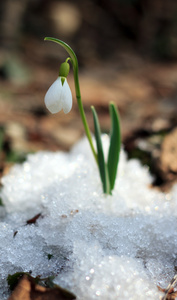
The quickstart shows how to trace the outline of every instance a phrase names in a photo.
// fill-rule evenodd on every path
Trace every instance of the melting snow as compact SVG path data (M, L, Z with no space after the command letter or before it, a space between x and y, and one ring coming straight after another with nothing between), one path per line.
M76 295L78 300L103 299L122 300L159 299L161 293L157 290L157 285L165 288L174 275L177 256L177 185L168 195L149 188L152 180L147 167L142 167L138 160L127 160L125 152L121 151L119 170L115 189L112 196L103 195L98 171L87 142L84 138L68 153L59 152L55 153L47 152L40 152L29 156L26 162L21 165L15 165L7 176L2 179L3 188L0 195L6 208L0 207L0 299L8 299L7 275L20 271L32 272L32 276L40 275L43 277L56 274L55 282L63 287L68 289ZM43 214L34 225L26 225L26 221L39 213ZM103 136L105 152L108 144L108 136ZM49 261L48 254L53 255Z

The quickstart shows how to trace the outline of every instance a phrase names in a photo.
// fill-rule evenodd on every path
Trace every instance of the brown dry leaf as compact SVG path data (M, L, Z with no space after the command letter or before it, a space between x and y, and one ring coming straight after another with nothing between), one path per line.
M12 294L8 299L9 300L30 300L30 291L31 285L29 281L27 276L24 276L17 286Z
M165 293L164 298L163 296L162 300L175 300L177 297L177 292L175 292L173 288L168 291L169 290L163 289L159 286L157 286L160 291Z
M166 179L171 180L175 179L177 176L177 159L176 161L177 153L177 128L175 128L172 132L165 137L163 142L162 145L161 155L160 159L161 167L163 173L166 178Z
M8 299L9 300L69 300L76 299L76 297L71 293L59 287L51 288L46 288L37 284L35 284L34 280L28 276L24 275L22 279L20 281L12 294Z
M41 217L41 213L39 213L32 218L28 220L27 219L26 225L28 225L35 224L37 220Z

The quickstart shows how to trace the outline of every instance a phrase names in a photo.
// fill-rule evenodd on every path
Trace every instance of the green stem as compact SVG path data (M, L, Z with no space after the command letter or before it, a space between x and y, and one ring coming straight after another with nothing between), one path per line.
M96 161L98 163L97 153L96 152L94 148L94 146L92 141L92 137L90 131L86 118L82 102L80 89L78 73L78 63L76 60L76 62L73 66L74 79L75 85L76 96L79 109L79 110L84 127L86 134L87 137L93 154ZM77 58L76 59L77 61Z
M67 51L71 58L71 62L73 67L74 78L75 84L75 89L77 101L79 109L79 110L84 127L85 131L87 137L93 154L97 164L98 164L98 159L97 154L94 147L91 134L90 131L86 118L83 106L81 97L79 81L78 72L78 61L76 55L70 46L68 45L64 42L55 38L47 37L44 40L52 41L57 43L64 47L66 51Z

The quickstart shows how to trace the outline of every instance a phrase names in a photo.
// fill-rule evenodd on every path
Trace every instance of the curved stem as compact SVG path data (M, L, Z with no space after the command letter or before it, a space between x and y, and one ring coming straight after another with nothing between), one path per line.
M71 58L71 62L73 67L74 78L75 84L75 89L77 101L79 109L79 110L84 127L86 135L88 139L92 152L97 163L98 165L98 159L97 154L94 147L91 134L90 131L86 118L83 106L81 97L79 81L78 72L78 61L76 56L74 52L71 47L64 42L58 39L49 37L46 37L44 40L52 41L57 43L59 44L67 51Z

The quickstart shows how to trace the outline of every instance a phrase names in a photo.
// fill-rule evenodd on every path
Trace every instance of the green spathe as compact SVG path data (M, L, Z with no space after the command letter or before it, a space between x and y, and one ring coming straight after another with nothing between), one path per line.
M65 62L61 64L59 71L59 76L61 77L65 77L65 79L68 75L70 70L70 66L68 62Z

